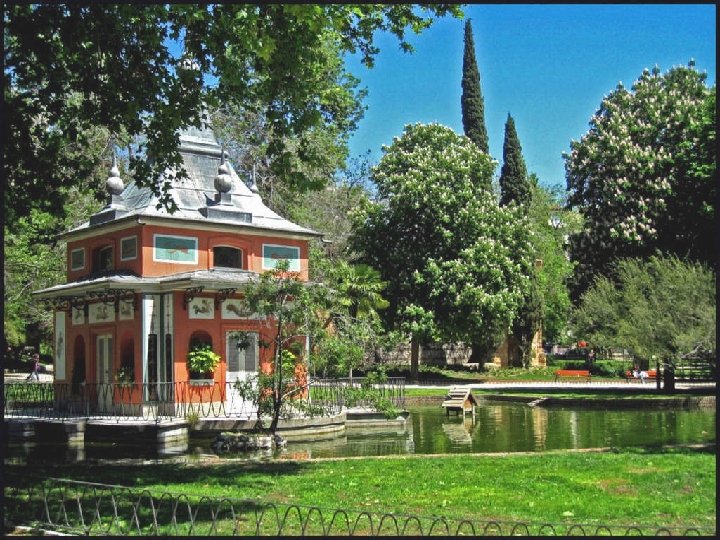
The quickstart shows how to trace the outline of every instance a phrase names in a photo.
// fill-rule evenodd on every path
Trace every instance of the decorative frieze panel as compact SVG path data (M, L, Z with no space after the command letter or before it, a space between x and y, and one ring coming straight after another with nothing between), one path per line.
M91 324L111 322L115 322L115 303L106 303L100 302L100 303L89 304L89 323Z
M242 301L237 299L229 299L222 302L221 307L221 317L224 319L242 319L247 318L249 314L245 311L243 309Z
M189 301L188 306L188 315L190 319L214 319L214 299L207 297L196 297Z
M85 324L85 311L84 307L72 307L72 315L71 320L73 326L77 326Z
M134 301L120 300L119 303L119 320L134 320Z
M261 316L256 313L251 313L244 308L242 300L236 299L229 299L222 302L221 307L221 315L222 319L231 319L235 320L242 319L253 319L258 320L262 318Z

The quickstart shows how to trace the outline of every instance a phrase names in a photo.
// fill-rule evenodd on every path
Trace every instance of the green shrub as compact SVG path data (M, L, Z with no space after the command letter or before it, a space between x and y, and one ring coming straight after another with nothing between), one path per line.
M193 374L201 374L212 373L219 363L221 359L220 355L214 352L209 344L202 344L200 345L195 345L187 355L187 360L188 370Z

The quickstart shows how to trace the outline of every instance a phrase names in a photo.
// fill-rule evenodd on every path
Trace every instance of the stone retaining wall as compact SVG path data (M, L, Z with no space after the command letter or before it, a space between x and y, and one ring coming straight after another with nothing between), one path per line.
M434 344L423 345L420 349L420 363L428 365L463 365L468 363L471 352L471 347L461 343L454 343L442 344L438 343ZM406 365L410 364L411 350L410 343L401 343L392 350L384 351L380 351L381 363Z
M613 398L604 399L564 398L553 397L549 394L543 401L542 406L559 405L570 405L584 407L622 408L692 408L696 407L707 408L714 408L716 404L716 396L682 396L662 398L643 398L639 397L625 400ZM445 396L405 396L405 406L417 406L440 405L444 400ZM500 395L476 394L476 398L492 401L508 401L522 403L529 403L536 400L536 396L508 395Z

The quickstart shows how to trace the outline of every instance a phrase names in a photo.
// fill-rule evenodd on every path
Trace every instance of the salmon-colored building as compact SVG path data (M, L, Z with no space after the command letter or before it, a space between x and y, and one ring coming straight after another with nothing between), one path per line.
M273 269L279 259L289 260L289 269L308 280L308 242L319 234L288 221L265 206L253 181L249 186L236 173L208 128L191 128L180 135L180 149L187 178L175 179L171 170L160 181L171 179L171 194L179 209L173 214L157 207L158 201L149 188L139 188L133 181L125 187L115 165L107 182L109 204L82 225L61 235L67 243L67 282L35 293L55 311L55 383L76 388L80 385L134 382L138 389L133 402L171 402L180 399L170 383L185 383L191 379L186 360L188 351L196 344L209 344L222 358L211 379L220 386L244 379L271 365L273 349L260 345L272 342L272 329L255 315L244 312L240 298L244 286L263 272ZM112 393L105 393L104 401L112 401Z

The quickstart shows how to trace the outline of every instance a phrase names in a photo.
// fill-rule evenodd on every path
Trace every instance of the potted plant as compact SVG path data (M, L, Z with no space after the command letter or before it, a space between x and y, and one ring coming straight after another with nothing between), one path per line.
M122 386L128 386L133 384L135 380L134 373L134 366L131 364L123 363L118 370L115 376L115 382Z
M190 379L196 381L201 381L207 383L212 383L213 377L213 372L221 360L221 356L213 351L211 345L207 344L200 344L192 347L187 356L187 364L190 375Z

